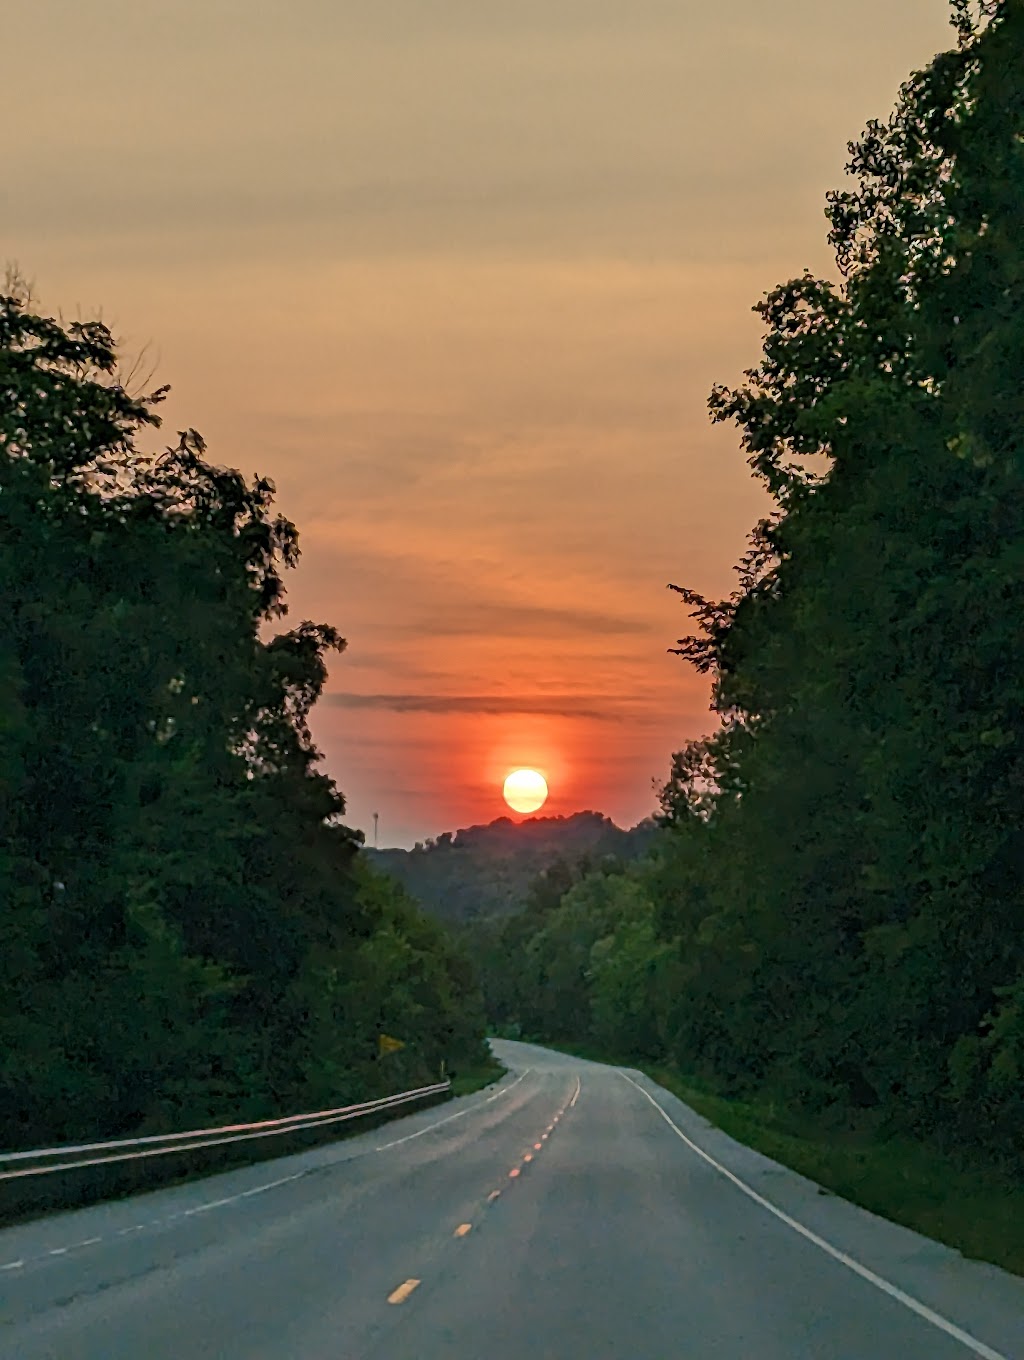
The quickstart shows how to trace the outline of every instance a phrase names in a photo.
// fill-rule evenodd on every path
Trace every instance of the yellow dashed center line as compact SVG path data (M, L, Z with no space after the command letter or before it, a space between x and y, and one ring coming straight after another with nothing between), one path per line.
M420 1284L421 1280L412 1278L407 1280L399 1286L389 1295L387 1300L389 1304L400 1304L405 1301Z
M403 1303L419 1287L421 1280L410 1277L387 1296L388 1304L395 1305ZM533 1143L533 1151L525 1153L523 1157L523 1164L531 1163L535 1152L541 1151L543 1144L554 1130L564 1111L558 1111L545 1131L540 1135L540 1141ZM472 1230L472 1223L462 1223L455 1228L453 1236L459 1238L467 1236ZM501 1189L494 1189L487 1197L487 1203L494 1203L501 1195ZM513 1180L521 1176L521 1167L514 1167L508 1171L508 1177Z

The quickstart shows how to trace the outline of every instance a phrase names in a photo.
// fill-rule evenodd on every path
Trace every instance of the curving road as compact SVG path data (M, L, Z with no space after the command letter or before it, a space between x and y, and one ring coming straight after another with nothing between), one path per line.
M14 1360L479 1360L955 1360L1024 1360L1024 1281L975 1262L818 1191L814 1185L725 1137L662 1089L636 1073L576 1060L529 1045L494 1042L511 1071L499 1086L331 1146L121 1202L68 1213L0 1232L0 1356Z

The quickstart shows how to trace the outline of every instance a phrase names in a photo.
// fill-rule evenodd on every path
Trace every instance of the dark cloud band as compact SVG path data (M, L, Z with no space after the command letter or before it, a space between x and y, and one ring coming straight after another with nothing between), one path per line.
M444 695L377 693L361 693L342 691L326 694L322 702L333 706L354 709L376 709L398 712L468 713L491 714L530 714L612 722L620 721L624 716L622 699L588 695L582 696L562 695L531 697L492 695Z

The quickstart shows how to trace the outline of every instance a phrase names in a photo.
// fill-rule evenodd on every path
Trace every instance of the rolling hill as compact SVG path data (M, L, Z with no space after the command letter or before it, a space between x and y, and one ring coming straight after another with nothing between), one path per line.
M365 849L362 853L377 868L393 876L435 917L453 923L466 923L477 919L506 915L519 908L533 879L557 860L575 865L582 861L595 863L608 856L631 860L642 854L656 832L653 821L647 820L626 831L598 812L585 811L566 817L536 817L517 822L508 817L443 834L411 849Z

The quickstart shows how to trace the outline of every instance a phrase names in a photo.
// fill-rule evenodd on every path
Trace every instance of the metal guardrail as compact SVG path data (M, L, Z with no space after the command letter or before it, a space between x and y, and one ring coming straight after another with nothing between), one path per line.
M357 1104L316 1112L309 1112L275 1119L118 1140L112 1140L0 1154L0 1182L43 1176L75 1169L138 1160L323 1127L391 1109L450 1090L450 1079L432 1085Z

